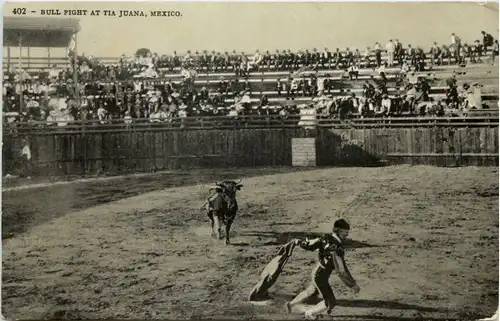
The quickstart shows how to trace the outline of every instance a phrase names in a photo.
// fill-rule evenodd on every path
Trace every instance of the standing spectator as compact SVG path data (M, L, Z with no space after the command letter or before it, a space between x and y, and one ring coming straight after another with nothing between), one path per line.
M381 63L381 47L379 43L377 42L376 41L374 48L376 60L377 67L380 67Z
M390 42L386 44L386 49L388 57L388 66L391 67L393 66L395 49L395 46L391 39L391 40L388 41Z
M496 64L495 63L495 59L499 54L499 47L498 40L495 40L493 46L491 55L492 65Z
M457 64L460 64L460 59L461 43L461 39L453 33L451 35L451 44L453 47L454 52L455 60Z
M336 50L333 55L333 58L335 62L335 68L337 68L338 69L340 64L342 63L342 54L339 49L340 48L336 48Z
M27 138L23 138L22 141L23 147L21 151L22 168L20 177L25 177L29 179L31 179L32 172L31 155L31 151Z
M494 40L491 34L486 33L485 31L481 31L481 33L483 37L483 46L485 53L488 49L488 47L493 45Z
M395 48L395 59L397 59L399 64L402 65L402 52L403 50L402 45L397 38L394 42Z

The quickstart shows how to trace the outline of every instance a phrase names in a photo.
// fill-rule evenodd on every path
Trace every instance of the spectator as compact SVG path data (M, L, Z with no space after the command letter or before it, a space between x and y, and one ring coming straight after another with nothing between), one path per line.
M396 58L401 66L403 62L402 61L403 49L402 45L397 38L394 42L395 50L395 60Z
M437 42L434 42L434 43L430 50L431 62L432 66L436 65L436 61L438 65L442 65L441 49L438 45Z
M325 86L325 79L321 74L316 80L316 85L318 93L318 96L322 96L324 94Z
M369 47L366 47L366 48L363 54L363 61L366 68L369 68L371 64L371 61L370 56L371 52Z
M325 66L327 63L329 68L330 67L330 63L332 55L331 54L328 49L329 48L325 48L322 54L321 58L321 62L322 68L325 68Z
M382 108L382 112L386 114L387 114L392 111L391 106L392 102L388 95L386 94L384 94L382 98L381 104Z
M492 65L496 64L495 63L495 60L496 58L499 54L499 47L498 40L495 40L493 46L491 56Z
M485 53L488 49L488 47L492 46L494 42L494 40L491 34L484 32L486 31L481 31L481 32L483 39L483 43L482 43Z
M479 83L474 83L471 88L466 84L464 84L464 89L466 92L467 106L466 104L467 109L481 109L482 107L482 94Z
M461 44L461 39L453 33L452 33L450 37L451 37L451 44L453 47L453 51L455 58L456 64L460 64L460 60Z
M52 82L53 81L59 78L60 72L60 70L56 67L58 66L54 64L51 70L50 70L48 75Z
M393 66L395 49L395 46L391 39L391 40L388 41L390 42L386 44L386 49L388 57L388 66L391 67Z
M21 177L25 177L29 179L31 179L32 173L31 152L30 146L28 142L27 138L22 138L22 143L23 147L21 151L21 158L22 162Z
M377 42L376 41L374 48L376 60L377 67L380 67L381 63L381 49L382 49L379 43Z
M352 80L353 80L354 77L357 81L358 80L359 72L359 68L357 64L351 63L351 64L348 70L349 74L349 79Z

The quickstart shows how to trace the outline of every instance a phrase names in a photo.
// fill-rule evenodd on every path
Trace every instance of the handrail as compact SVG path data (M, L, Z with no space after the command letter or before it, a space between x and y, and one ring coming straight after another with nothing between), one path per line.
M425 116L405 117L391 117L349 118L343 121L337 118L325 117L320 115L313 119L301 119L301 115L289 115L285 117L278 115L259 116L253 115L243 115L239 116L224 116L174 117L162 120L158 119L143 118L131 119L91 120L79 120L69 121L65 120L43 121L20 122L8 123L4 122L4 129L8 129L9 125L13 125L17 128L36 128L37 125L44 125L48 127L62 123L68 125L55 127L53 128L82 129L97 126L105 128L110 128L127 126L138 127L159 127L175 123L177 124L204 123L208 126L212 123L237 122L251 122L255 123L260 122L267 123L271 122L290 123L294 123L302 120L308 123L306 126L322 125L329 125L325 123L343 123L347 122L352 124L371 123L403 123L410 121L417 123L423 123L427 122L438 123L458 123L481 122L492 124L498 123L499 119L497 116L485 115L481 116L457 117L429 117ZM132 121L128 125L126 121ZM358 116L356 113L352 116Z
M118 62L122 57L93 57L99 61L114 61ZM483 57L491 53L493 48L483 51ZM30 59L45 59L49 60L49 57L40 57L36 56L32 57L30 55ZM61 59L67 60L68 58L63 56L61 57L52 57L51 55L50 59L51 61L55 59ZM389 57L386 54L386 50L382 48L381 53L382 53L381 57ZM245 57L254 57L255 53L251 54L246 54ZM369 57L371 58L377 56L373 53L371 51ZM179 60L183 60L181 59L185 57L182 55L178 55ZM11 57L11 60L19 59L19 57ZM158 55L159 57L163 56L172 57L171 55ZM343 50L338 52L342 53L340 54L344 54L347 52ZM424 51L426 55L430 55L429 51ZM329 51L333 56L336 52ZM237 54L236 57L241 57L241 54ZM362 57L364 57L363 52L360 52ZM322 55L323 51L317 51ZM270 54L275 54L275 52L270 52ZM352 50L351 53L355 53ZM130 58L126 56L125 58ZM297 51L293 53L297 53ZM402 48L405 49L407 48ZM431 58L426 58L429 59Z

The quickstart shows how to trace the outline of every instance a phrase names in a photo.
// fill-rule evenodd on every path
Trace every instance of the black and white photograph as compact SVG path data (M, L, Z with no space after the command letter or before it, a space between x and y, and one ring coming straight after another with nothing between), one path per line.
M289 320L446 321L499 320L499 129L499 2L166 2L6 2L3 7L2 117L1 313L3 320Z

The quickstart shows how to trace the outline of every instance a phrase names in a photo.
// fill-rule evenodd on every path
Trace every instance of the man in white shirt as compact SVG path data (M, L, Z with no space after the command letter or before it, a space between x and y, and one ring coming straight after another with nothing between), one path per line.
M468 107L470 109L481 109L482 107L482 94L479 83L474 83L471 88L470 87L467 91L467 95Z
M56 65L53 65L53 67L49 72L49 78L51 79L55 79L59 78L59 75L60 71L58 70Z
M391 39L390 41L389 39L389 43L386 44L386 49L388 56L388 66L391 67L393 66L395 49L395 46Z
M317 85L318 96L322 96L324 92L325 86L324 88L325 79L321 74L316 80L317 82L316 87Z
M32 174L31 157L31 152L30 147L26 138L23 138L22 141L23 147L21 153L22 161L23 165L22 172L21 176L25 176L29 179L30 179Z
M383 113L387 114L391 112L391 105L392 101L391 100L386 93L385 95L384 93L383 98L381 103L382 111Z

